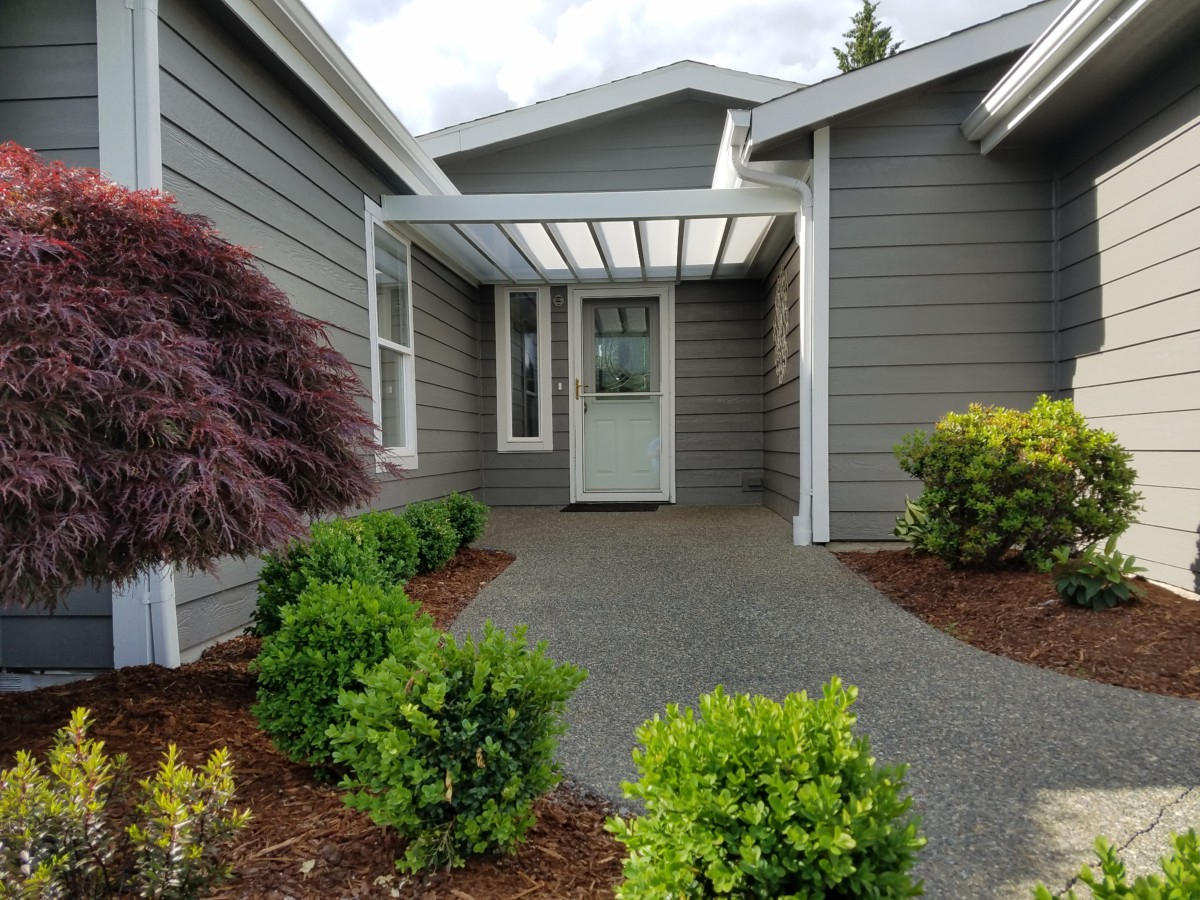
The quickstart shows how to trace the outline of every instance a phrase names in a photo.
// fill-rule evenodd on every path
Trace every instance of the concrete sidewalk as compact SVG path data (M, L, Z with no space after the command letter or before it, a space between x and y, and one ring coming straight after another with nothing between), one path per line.
M480 545L514 552L518 560L476 598L455 624L455 632L478 631L486 618L506 628L528 622L531 639L547 639L552 656L585 666L591 675L574 697L560 757L568 776L618 799L621 781L636 776L630 756L636 726L672 701L690 705L714 686L777 697L802 689L816 695L832 674L859 686L858 718L879 760L911 763L908 781L929 842L918 867L930 898L1028 897L1038 879L1058 891L1090 856L1093 839L1100 832L1130 846L1124 855L1131 869L1149 871L1166 846L1167 830L1200 826L1200 703L1154 696L1073 679L977 651L899 610L823 549L792 547L790 524L760 507L664 507L653 513L562 513L550 508L498 508Z

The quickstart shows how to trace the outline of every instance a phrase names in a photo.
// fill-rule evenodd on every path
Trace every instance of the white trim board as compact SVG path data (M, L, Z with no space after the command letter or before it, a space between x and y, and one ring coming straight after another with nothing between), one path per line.
M802 136L838 117L1004 55L1026 48L1036 40L1066 5L1067 0L1046 0L1012 13L908 50L876 63L827 80L792 94L765 103L752 110L751 143L760 148Z
M685 60L667 66L527 106L431 132L417 139L432 157L437 158L515 141L545 131L564 128L626 108L663 100L673 95L696 93L723 97L758 104L804 88L801 84Z

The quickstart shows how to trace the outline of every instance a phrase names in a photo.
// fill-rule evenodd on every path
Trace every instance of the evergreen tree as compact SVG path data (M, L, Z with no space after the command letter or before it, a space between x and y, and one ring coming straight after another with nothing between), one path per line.
M875 14L879 3L863 0L863 9L852 17L852 28L843 35L847 40L845 49L832 48L840 70L844 73L863 67L879 60L895 55L901 45L899 41L892 43L892 30L890 26L883 26L877 19Z

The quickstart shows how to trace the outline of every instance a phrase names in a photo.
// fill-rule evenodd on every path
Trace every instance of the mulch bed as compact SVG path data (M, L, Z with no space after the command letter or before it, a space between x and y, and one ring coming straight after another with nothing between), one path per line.
M43 753L74 707L86 706L93 712L91 735L104 741L109 754L125 753L137 778L154 770L167 743L174 742L187 762L199 765L214 748L229 746L237 782L237 804L252 809L253 817L229 855L237 878L211 896L225 898L427 898L433 900L515 900L522 897L609 898L621 871L624 849L602 827L612 807L566 783L537 803L538 822L517 857L473 860L465 869L406 879L393 868L401 842L363 814L345 808L336 787L315 782L308 767L290 763L258 728L249 710L255 698L255 677L247 669L260 644L253 637L240 637L212 648L198 662L173 670L149 665L113 671L88 681L25 693L0 695L0 767L8 767L19 748ZM485 584L505 569L514 557L498 551L465 550L440 572L414 578L406 589L445 628Z
M949 568L941 560L905 550L836 553L841 561L867 578L883 594L924 621L982 650L1073 676L1154 693L1200 700L1200 603L1139 579L1147 594L1141 600L1101 612L1070 606L1059 599L1049 576L1018 567L989 572Z

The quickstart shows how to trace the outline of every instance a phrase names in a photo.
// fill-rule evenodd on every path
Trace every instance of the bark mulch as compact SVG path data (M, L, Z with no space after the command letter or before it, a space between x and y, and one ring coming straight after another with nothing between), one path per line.
M1138 583L1147 593L1143 599L1101 612L1070 606L1058 598L1050 576L1015 567L986 572L951 568L937 558L902 550L840 552L835 555L845 564L865 577L883 594L924 621L979 649L1073 676L1154 693L1200 700L1200 603L1139 578Z
M260 645L253 637L240 637L211 648L199 661L174 670L145 666L108 672L92 680L26 693L0 695L0 769L10 766L19 748L43 754L73 708L84 705L93 712L92 736L104 741L109 754L126 753L134 778L151 773L168 743L175 742L187 762L199 765L214 748L229 746L237 782L237 804L251 808L254 817L229 854L237 878L212 895L221 898L428 898L434 900L515 900L519 898L607 898L620 875L624 848L602 829L611 806L567 783L537 802L538 822L517 857L473 860L465 869L406 879L393 868L401 843L365 815L345 808L336 787L315 781L309 768L289 762L257 727L250 710L255 698L255 679L247 670ZM406 590L445 628L477 592L513 560L509 553L466 549L442 571L412 579Z

